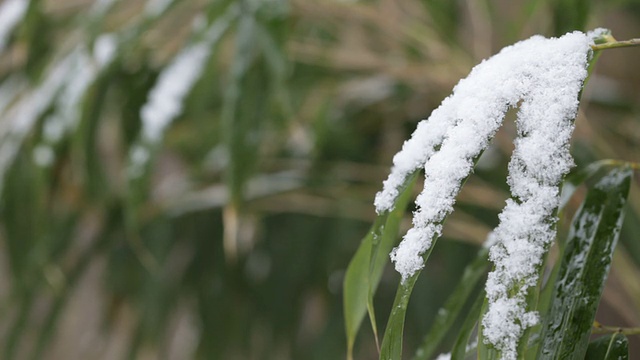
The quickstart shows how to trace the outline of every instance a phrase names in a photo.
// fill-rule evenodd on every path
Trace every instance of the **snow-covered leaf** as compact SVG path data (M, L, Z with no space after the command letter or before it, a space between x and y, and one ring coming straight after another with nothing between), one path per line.
M442 307L438 312L428 333L426 334L422 344L417 350L414 360L424 360L431 359L434 355L442 341L461 314L465 305L469 302L474 289L485 275L489 268L488 255L488 249L482 248L478 253L475 259L466 267L462 276L457 285ZM480 307L475 316L473 310L466 315L478 319ZM482 292L474 295L480 299L480 305L485 294Z
M407 205L410 199L417 173L408 178L401 196L397 200L394 210L380 214L363 240L347 269L344 282L344 312L348 349L348 356L351 356L355 339L365 314L368 310L375 335L377 331L373 309L373 298L385 267L389 261L388 253L397 242L398 230Z
M591 329L604 285L606 280L624 216L624 206L626 202L632 176L631 170L627 167L613 169L589 190L581 208L574 217L565 252L553 295L551 309L546 317L542 332L542 341L538 355L538 359L555 358L582 358L587 349Z

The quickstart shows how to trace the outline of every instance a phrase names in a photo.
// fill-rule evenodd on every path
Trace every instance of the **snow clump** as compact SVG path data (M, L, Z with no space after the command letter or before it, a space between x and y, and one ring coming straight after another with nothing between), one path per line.
M391 173L375 200L376 212L381 213L392 210L403 184L410 174L422 168L425 172L424 190L417 198L412 227L390 255L403 282L424 267L423 255L441 234L443 220L452 210L462 182L473 170L475 160L487 146L501 124L508 108L519 106L517 125L518 133L509 167L508 181L512 194L500 216L500 223L491 236L493 243L489 257L496 267L489 275L486 287L489 304L488 311L482 322L485 340L501 352L503 359L515 359L518 341L525 329L538 323L537 313L525 310L525 294L537 281L537 271L544 254L555 237L554 212L559 203L559 183L574 164L569 152L569 143L578 106L578 97L587 73L591 37L580 32L573 32L558 38L533 37L510 46L475 67L468 76L456 85L452 93L427 119L420 122L412 136L394 158Z

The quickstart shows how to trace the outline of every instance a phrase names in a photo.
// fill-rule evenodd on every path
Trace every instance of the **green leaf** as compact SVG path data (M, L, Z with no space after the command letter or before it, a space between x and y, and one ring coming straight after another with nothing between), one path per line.
M95 198L100 198L110 193L108 190L109 183L107 182L103 163L94 160L100 158L99 149L97 145L99 143L101 119L105 105L107 94L109 89L111 72L103 72L97 77L95 81L87 90L81 104L81 116L79 128L76 134L75 142L78 148L77 152L81 158L83 165L82 170L84 174L88 196Z
M356 336L366 311L368 311L374 331L377 338L377 327L375 323L375 315L373 311L373 298L384 269L389 260L388 255L395 243L398 235L399 226L408 203L411 198L413 186L417 177L417 172L406 180L401 193L396 202L394 210L380 214L363 240L347 269L344 282L344 312L348 349L348 357L352 359L352 351Z
M607 275L624 216L624 207L629 190L632 173L629 167L620 167L612 170L589 190L581 208L574 217L564 256L555 286L551 309L546 317L542 332L542 342L537 358L583 358L587 348L592 325Z
M591 8L591 1L587 0L555 0L550 2L552 13L554 32L554 36L560 36L568 32L576 30L584 31Z
M413 360L425 360L433 358L437 349L446 335L454 324L456 319L459 317L472 292L480 281L486 274L489 268L488 255L488 248L482 248L478 253L474 261L467 265L461 278L456 287L437 314L432 326L426 335L421 345L417 350ZM475 312L470 312L468 316L470 316Z
M255 163L257 140L249 141L249 138L260 139L256 130L260 129L262 114L264 113L266 97L261 88L257 85L265 81L262 67L254 67L258 55L254 52L257 34L256 20L253 13L247 9L243 8L243 12L239 18L235 42L236 46L233 63L230 70L229 82L225 91L222 110L222 129L230 159L226 175L226 182L231 194L232 203L236 205L242 203L244 188ZM259 93L253 90L257 87L261 89Z
M467 315L467 317L461 328L457 339L451 353L451 360L464 360L471 333L478 323L486 293L485 293L484 289L477 294L471 309Z
M499 359L500 353L496 349L489 345L483 342L484 337L482 333L483 329L483 326L479 326L477 351L478 355L477 358L480 360L484 360ZM480 314L479 321L481 322L483 317L487 310L488 306L488 301L485 297Z
M290 120L295 118L292 101L287 82L291 72L289 62L282 45L275 36L271 33L273 30L262 24L258 24L257 36L262 46L263 53L270 72L273 89L277 103L282 110L284 118Z
M402 356L402 347L404 323L407 308L410 296L414 286L421 271L417 271L416 273L401 283L397 291L390 316L385 332L381 349L380 360L400 360ZM432 251L433 245L424 256L426 259Z
M606 167L615 166L622 166L624 163L620 161L607 159L594 162L585 167L579 168L567 176L563 184L560 199L560 203L559 207L560 209L564 208L579 186L591 178Z
M456 1L438 0L421 0L426 9L427 13L431 15L431 19L434 23L436 29L444 36L454 40L455 38L452 34L456 34L456 29L460 21L461 16L460 3Z
M616 333L599 338L593 341L589 344L585 358L585 360L624 360L629 359L628 340L624 334Z
M382 216L379 216L369 232L362 241L356 253L352 259L347 269L343 286L344 288L343 302L348 351L348 358L351 359L354 342L367 308L369 292L369 282L364 279L368 279L369 257L373 235L373 229L378 226L382 220Z
M390 316L386 327L381 350L380 359L401 359L402 352L403 330L405 317L409 299L415 283L421 272L421 269L414 274L399 285ZM432 240L430 247L422 256L425 266L438 238L436 234ZM482 152L474 158L472 162L476 164L482 153ZM469 178L468 175L461 183L460 190ZM440 222L443 224L447 217Z

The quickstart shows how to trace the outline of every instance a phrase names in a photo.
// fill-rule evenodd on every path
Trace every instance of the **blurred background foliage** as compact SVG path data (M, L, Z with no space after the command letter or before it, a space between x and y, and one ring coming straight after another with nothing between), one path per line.
M509 44L537 33L550 36L597 27L608 27L619 40L640 35L640 2L636 0L596 1L574 0L351 0L125 0L3 0L0 11L0 359L341 359L346 355L341 299L344 270L375 215L372 202L389 170L392 157L422 118L426 118L472 66ZM405 332L407 352L415 350L441 304L492 227L509 191L504 181L515 125L507 121L464 189L427 268L414 291ZM640 162L640 48L604 52L583 96L572 151L579 167L605 157ZM606 325L636 326L640 325L640 193L633 185L626 222L597 320ZM376 296L379 324L383 329L399 276L388 268ZM356 344L356 359L377 358L372 333L364 326ZM579 195L566 212L571 213L580 201ZM631 353L640 351L633 337Z

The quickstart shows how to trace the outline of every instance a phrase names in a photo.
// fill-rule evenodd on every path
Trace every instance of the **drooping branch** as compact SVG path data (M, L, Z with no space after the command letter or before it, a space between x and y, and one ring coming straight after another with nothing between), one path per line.
M483 333L486 341L500 351L504 359L516 358L519 339L527 328L538 322L537 314L527 310L525 297L528 289L537 283L539 265L555 234L553 214L559 203L559 184L573 164L568 148L582 85L588 74L587 69L593 40L590 35L574 32L557 39L546 39L538 35L509 47L474 68L468 77L460 81L450 96L418 128L394 159L394 167L382 190L376 197L377 212L388 211L405 176L421 168L425 170L424 189L417 199L412 228L407 232L399 246L391 252L391 258L404 281L424 267L423 257L440 235L443 221L450 214L463 182L473 170L475 160L487 146L501 125L507 109L521 103L515 151L510 166L509 184L513 193L500 217L501 223L492 236L495 242L490 255L495 267L487 283L489 306L483 322ZM600 28L597 35L602 36L609 32Z
M640 46L640 38L635 38L633 39L621 41L612 41L600 44L595 44L591 46L592 50L596 51L597 50L603 50L610 49L627 47Z

